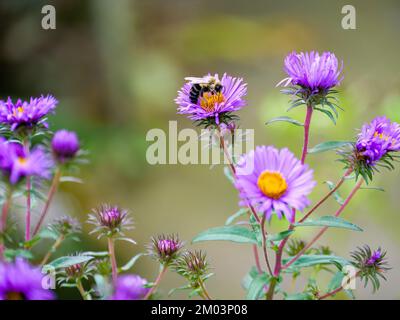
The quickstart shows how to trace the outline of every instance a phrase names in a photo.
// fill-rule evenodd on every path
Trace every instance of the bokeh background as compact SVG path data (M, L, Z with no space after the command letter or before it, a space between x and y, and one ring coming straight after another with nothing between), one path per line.
M400 65L398 60L400 19L400 3L395 0L310 1L172 0L115 0L60 0L56 1L24 0L0 0L0 97L26 97L49 93L54 94L60 101L56 116L51 118L53 128L69 128L78 132L86 149L90 151L90 165L83 167L80 174L86 183L80 185L64 183L51 209L51 217L67 213L78 217L84 223L91 208L105 202L120 204L131 211L136 227L130 234L139 244L135 246L121 243L117 248L120 265L142 250L153 234L176 232L193 248L205 248L215 275L208 283L210 294L217 298L238 299L245 295L239 283L254 261L249 246L218 242L191 246L189 241L202 230L223 224L227 217L238 209L237 193L223 175L221 166L211 169L206 165L149 165L146 161L146 133L153 128L167 129L169 120L177 120L180 128L192 128L191 122L178 115L173 100L185 76L216 72L242 76L248 83L248 106L240 112L242 128L254 128L256 144L273 144L279 147L287 146L300 155L302 139L302 129L284 123L265 126L267 120L276 116L287 115L288 97L280 94L275 84L285 76L282 69L284 56L292 50L331 50L344 62L344 80L340 90L341 105L344 109L336 126L320 114L315 114L311 131L311 145L330 140L351 139L362 124L378 115L385 114L400 122ZM360 233L331 229L321 240L320 244L331 244L335 253L347 257L355 247L366 243L374 247L381 246L387 250L392 268L380 291L373 295L359 284L355 293L358 298L400 299L399 280L400 257L399 248L399 169L375 176L373 186L385 188L385 192L362 190L343 214L344 218L362 226L366 232ZM318 187L312 197L315 202L327 189L324 180L337 181L343 171L333 152L309 156L309 163L315 170ZM41 30L41 7L52 3L57 9L57 30ZM346 4L355 5L357 15L357 30L343 30L341 26L341 8ZM105 243L92 236L83 235L81 244L64 244L62 255L83 246L88 249L105 249ZM132 271L153 280L159 267L148 258L141 258ZM161 285L161 291L166 295L169 289L183 285L184 280L169 272ZM333 199L320 209L320 214L332 214L338 205ZM302 121L305 109L299 108L288 115ZM285 223L274 222L270 232L283 230ZM310 228L297 235L310 238L316 230ZM340 192L345 196L352 186L348 182ZM67 290L63 297L74 297L75 292ZM185 294L178 293L171 298L186 298ZM300 280L295 290L302 290ZM84 232L91 230L85 223Z

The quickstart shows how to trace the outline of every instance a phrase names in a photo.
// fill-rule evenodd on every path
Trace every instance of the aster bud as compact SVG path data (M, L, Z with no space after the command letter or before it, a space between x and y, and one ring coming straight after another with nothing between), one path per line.
M55 158L59 163L64 163L74 158L78 152L80 148L79 140L75 132L64 130L60 130L55 133L51 142L52 151Z
M175 269L177 273L182 275L190 280L195 280L201 277L207 273L208 269L208 263L206 260L206 254L200 250L198 251L188 251L181 255L181 256L177 261L175 265Z
M161 264L169 264L179 256L179 252L181 248L185 245L179 239L177 235L160 235L156 237L153 237L149 246L149 253L155 258L160 261Z
M129 217L127 211L116 206L112 206L105 204L98 207L100 208L93 209L93 214L89 215L88 223L95 225L95 229L91 233L99 232L100 233L99 237L104 236L111 237L117 234L123 235L123 231L131 229L132 221Z
M386 277L383 274L390 269L386 257L386 251L383 251L380 247L376 250L372 251L368 244L362 247L358 247L356 251L351 254L352 259L352 264L359 269L358 274L366 287L369 281L372 283L374 292L379 289L380 285L380 278L386 281Z
M59 235L65 237L76 233L80 233L81 231L81 225L78 220L70 216L66 215L53 220L55 221L50 225L50 229L54 231Z

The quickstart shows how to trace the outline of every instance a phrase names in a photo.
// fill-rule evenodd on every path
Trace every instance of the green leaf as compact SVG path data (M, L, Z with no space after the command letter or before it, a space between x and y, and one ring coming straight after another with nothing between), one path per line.
M133 239L126 237L118 237L113 239L116 241L119 240L119 241L123 241L128 242L135 245L137 244L136 241L133 240Z
M260 298L263 292L264 287L269 283L270 278L267 274L263 273L264 274L259 274L255 277L254 278L250 284L246 295L246 299L249 300L256 300Z
M341 205L345 204L344 203L344 200L340 195L338 191L335 191L333 194L336 201ZM335 184L333 182L329 181L325 181L325 182L328 186L329 189L332 190L335 188Z
M83 183L82 179L76 177L70 176L63 176L60 178L60 182L67 182L78 183L82 184Z
M373 190L378 191L385 192L385 189L381 187L362 187L359 189L366 190Z
M342 271L338 271L333 277L330 282L327 289L327 292L331 292L335 290L341 286L342 282L343 279L345 275L344 274Z
M48 239L57 240L59 236L55 231L48 229L43 229L38 233L39 238L44 239Z
M311 219L305 221L301 223L297 223L293 224L297 227L310 226L320 226L333 227L347 229L357 231L363 231L360 227L341 218L333 216L324 216L312 221Z
M287 122L297 126L305 126L300 122L287 116L280 116L282 117L277 117L270 120L265 123L267 125L268 125L275 122Z
M73 265L87 262L95 258L91 256L79 255L81 256L66 256L58 258L47 264L57 269L58 268L65 268Z
M268 242L269 241L280 241L286 238L292 234L296 230L286 230L277 234L269 235L267 237Z
M138 259L144 255L144 253L139 253L131 258L125 265L120 268L121 271L127 271L132 268L135 263L136 263Z
M289 294L285 296L285 300L312 300L312 297L310 293L304 292L302 293Z
M202 232L193 239L191 243L195 243L203 241L214 241L212 240L230 241L240 243L249 243L256 244L258 243L255 234L250 230L244 227L238 226L226 226L220 227L212 228Z
M332 264L338 264L342 266L349 265L350 263L349 261L341 257L336 256L332 255L302 255L288 268L283 270L286 272L290 272L297 271L299 267L300 268L308 267L317 265ZM289 257L288 259L284 259L283 263L286 264L290 259Z
M97 252L93 251L88 251L84 252L81 252L80 255L84 256L101 257L105 257L109 255L109 252L107 251L101 251Z
M349 145L352 143L349 141L329 141L317 145L314 147L308 150L308 153L311 154L323 152L340 148L347 145Z
M5 260L10 261L11 261L18 257L21 257L28 260L33 259L33 255L29 250L19 249L6 249L4 252L4 254Z
M333 114L329 111L321 108L315 107L314 106L314 110L317 110L323 113L328 116L330 120L334 123L335 126L336 124L336 120Z
M228 218L225 223L225 225L229 225L233 223L233 221L242 216L247 214L248 213L248 209L246 208L242 208L234 214L228 217Z
M101 299L104 299L112 295L113 288L111 284L108 280L106 276L105 278L104 276L99 274L95 274L94 277L95 282L96 286L96 290L100 296Z
M254 266L252 266L250 270L243 278L241 282L242 287L247 291L250 285L253 280L259 273L256 267Z

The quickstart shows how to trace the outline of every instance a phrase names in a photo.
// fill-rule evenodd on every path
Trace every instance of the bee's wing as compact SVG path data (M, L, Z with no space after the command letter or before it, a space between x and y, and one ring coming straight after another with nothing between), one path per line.
M207 83L207 80L203 78L195 77L186 77L185 80L188 81L193 84L198 84Z

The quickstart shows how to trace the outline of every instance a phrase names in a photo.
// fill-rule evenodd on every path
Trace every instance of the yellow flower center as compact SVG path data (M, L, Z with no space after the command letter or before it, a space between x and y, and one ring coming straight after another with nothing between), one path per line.
M7 292L6 295L6 300L25 300L24 295L22 293L18 292Z
M204 93L200 101L200 105L205 111L210 112L214 111L215 105L221 103L225 101L225 99L222 93L221 92L215 93L205 92L207 93Z
M18 113L19 114L20 114L24 112L24 108L22 107L17 107L17 108L13 110L13 115L16 116L17 116L17 111Z
M274 172L266 170L259 175L258 179L257 184L260 190L268 197L276 200L280 198L286 191L288 186L285 180L279 172Z
M27 159L23 157L18 157L18 163L22 165L25 165L27 161Z
M380 133L376 132L374 133L374 137L380 137L378 138L385 140L386 142L389 138L389 136L385 135L382 133L378 134Z

